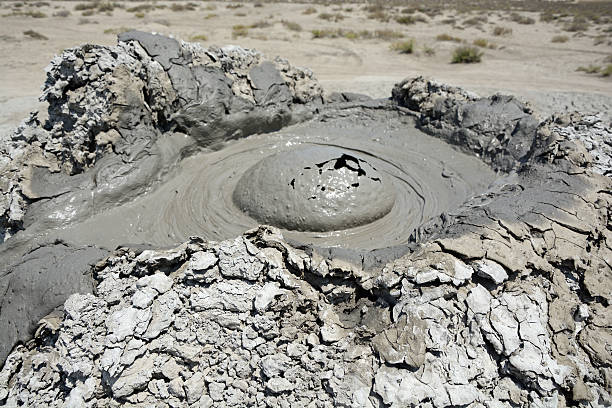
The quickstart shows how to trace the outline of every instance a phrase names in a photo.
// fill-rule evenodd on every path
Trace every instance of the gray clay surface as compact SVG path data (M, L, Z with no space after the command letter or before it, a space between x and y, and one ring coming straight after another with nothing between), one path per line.
M612 405L612 214L612 130L598 116L565 112L540 121L527 106L511 96L496 95L486 98L420 77L397 83L389 100L376 100L350 93L326 94L309 70L238 47L208 48L148 33L122 33L116 47L85 46L67 50L51 62L41 98L49 110L34 113L12 135L0 141L0 288L3 294L0 312L0 404L7 406L84 407L208 407L212 406L311 407L483 407L599 407ZM324 186L352 192L332 202L316 188ZM318 210L338 204L329 218ZM292 208L280 213L278 200ZM285 227L258 226L260 220Z

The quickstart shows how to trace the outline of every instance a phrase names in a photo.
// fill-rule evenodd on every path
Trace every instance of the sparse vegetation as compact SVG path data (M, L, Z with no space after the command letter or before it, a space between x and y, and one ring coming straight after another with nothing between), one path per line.
M368 14L368 18L382 22L387 22L390 20L390 16L385 11L381 10L377 11L375 11Z
M248 27L244 25L234 25L232 28L232 38L235 39L241 37L246 37L248 34Z
M604 77L608 77L612 76L612 64L608 64L606 67L601 70L601 75Z
M390 49L394 51L398 52L402 54L412 54L414 50L415 42L411 38L411 40L395 42L391 44Z
M71 15L71 12L68 10L63 9L58 11L53 14L54 17L67 17Z
M235 9L243 7L243 4L242 4L236 3L238 4L229 4L225 7L228 9Z
M407 25L411 24L415 24L417 22L427 22L427 20L423 15L417 14L412 15L400 16L395 18L396 22Z
M284 20L282 20L282 24L289 30L298 32L301 31L302 31L302 27L298 23Z
M208 39L208 37L204 34L200 34L192 36L190 38L191 41L207 41Z
M518 13L515 12L510 15L510 19L515 22L519 24L528 25L533 24L535 23L535 19L522 15Z
M197 4L193 3L179 4L181 3L173 3L170 8L171 10L175 12L192 11L196 10Z
M589 24L586 18L582 16L575 16L572 20L572 21L566 24L563 28L565 31L572 32L576 32L585 31L589 28Z
M218 16L217 14L211 13L209 14L208 14L203 18L207 19L210 19Z
M33 30L27 30L23 32L24 35L32 39L39 40L48 40L48 37L44 35Z
M95 2L90 2L86 3L80 3L76 5L75 4L74 10L77 11L81 11L85 10L96 9L98 6L99 5Z
M94 15L95 11L96 10L90 9L86 10L81 13L82 16L87 17Z
M556 43L564 43L568 41L569 39L569 37L565 35L557 35L553 37L552 36L551 42Z
M126 27L122 26L123 27L113 28L109 28L104 30L104 34L109 34L118 35L125 32L131 31L134 29Z
M423 45L423 53L428 56L434 56L436 53L435 49L433 47L425 45L424 47Z
M481 57L482 59L483 54L478 48L470 46L463 46L455 49L452 58L451 63L476 63L481 62Z
M378 39L388 41L396 39L403 38L404 34L400 32L391 30L377 30L373 31L365 30L358 31L339 29L316 29L311 31L314 39L325 38L346 38L351 40L364 39Z
M343 14L337 13L319 13L318 18L328 21L330 21L337 22L342 20L345 18Z
M497 47L497 45L483 38L480 38L473 41L473 45L483 48L496 49Z
M308 7L301 13L305 15L315 14L318 11L313 7Z
M261 20L254 23L253 23L246 27L247 29L250 28L255 29L262 28L266 28L271 26L272 25L269 21L265 20Z
M446 33L442 33L444 34L437 35L436 38L437 41L447 41L458 42L462 42L462 40L461 38L452 36Z
M577 68L577 71L582 72L584 72L588 74L595 74L600 72L602 67L594 65L591 64L591 65L584 67L586 66L581 66Z
M463 25L468 26L479 26L485 23L487 23L488 19L486 15L479 15L470 18L463 21Z
M499 26L495 26L493 30L493 35L498 36L508 36L512 34L512 29L508 27Z

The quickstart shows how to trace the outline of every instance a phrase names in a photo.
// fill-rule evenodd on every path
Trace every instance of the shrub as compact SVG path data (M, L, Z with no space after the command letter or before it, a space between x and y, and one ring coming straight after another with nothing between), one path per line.
M297 23L284 20L282 20L282 24L288 29L292 31L298 31L296 32L302 31L302 26Z
M248 34L248 27L247 27L243 25L234 25L232 28L232 38L235 39L241 37L246 37Z
M79 11L94 9L98 7L98 4L95 2L90 2L86 3L80 3L76 5L75 4L74 10Z
M451 35L445 33L437 36L436 35L436 40L439 41L447 41L460 42L463 40L460 38L451 36Z
M577 71L584 72L588 74L595 74L600 72L601 68L600 66L596 66L591 64L592 65L586 66L588 67L582 66L578 67L577 70Z
M114 10L114 6L112 3L108 2L102 2L104 3L99 3L98 8L97 6L99 12L111 12Z
M133 13L140 12L145 12L150 11L154 9L154 6L149 4L143 4L141 5L135 6L127 9L126 11L131 12L135 12Z
M95 10L89 9L90 10L86 10L81 13L81 15L85 17L92 16L95 12Z
M423 47L423 51L425 55L430 56L434 56L436 53L434 48L426 45L424 46Z
M116 35L133 30L133 28L130 28L122 26L123 27L113 28L109 28L104 30L104 34L112 34Z
M339 13L322 13L318 15L318 18L328 21L338 22L344 19L343 15Z
M493 35L498 36L507 36L512 34L512 29L508 27L496 26L493 30Z
M218 16L217 14L211 13L209 14L208 14L203 18L207 19L210 19Z
M563 28L565 31L572 32L586 31L589 27L589 24L585 17L579 16L575 16L571 22L566 24Z
M228 9L236 9L244 6L241 4L229 4L225 7Z
M612 64L610 64L601 70L601 74L603 77L607 77L612 76Z
M272 24L268 21L264 20L260 20L260 21L253 23L247 27L245 28L255 28L253 29L262 28L266 28L271 26Z
M496 44L490 42L486 39L482 38L480 38L473 41L473 45L483 48L495 49L497 48Z
M192 42L193 41L207 41L207 36L203 34L197 34L199 35L195 35L190 38Z
M313 7L309 7L303 11L302 14L307 15L313 14L317 12L317 10Z
M454 25L456 23L456 19L452 17L451 18L447 18L442 20L441 23L444 24Z
M556 43L564 43L568 41L569 39L569 37L564 35L557 35L553 37L552 36L551 42Z
M543 22L552 22L552 21L557 19L558 17L554 14L551 12L542 12L540 15L540 21Z
M486 16L475 16L463 21L463 25L470 26L477 26L487 22L488 20Z
M411 40L395 42L391 44L390 49L394 51L396 51L402 54L412 54L414 50L415 42L411 38Z
M164 26L169 27L171 24L168 20L164 19L159 19L154 22Z
M513 13L509 16L511 20L517 23L526 25L533 24L536 22L533 18L521 15L517 13Z
M382 22L387 22L390 20L390 16L385 12L381 10L379 11L372 12L368 14L368 18Z
M254 3L253 7L258 8L260 8L264 6L263 3L259 2L255 2L257 3Z
M42 34L32 30L27 30L23 32L24 35L33 39L40 40L49 40L47 39L49 38Z
M484 54L475 47L465 46L456 48L453 54L452 59L452 63L476 63L481 62L481 58Z
M53 14L53 16L58 17L67 17L71 15L71 12L68 10L60 10Z
M204 9L210 11L216 10L217 6L213 4L211 4L207 5Z

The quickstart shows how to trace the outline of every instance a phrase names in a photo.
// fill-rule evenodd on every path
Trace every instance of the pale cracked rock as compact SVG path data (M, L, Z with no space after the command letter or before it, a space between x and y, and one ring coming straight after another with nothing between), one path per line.
M385 330L373 338L372 343L374 348L379 354L382 360L392 365L399 364L404 364L413 369L417 369L423 364L425 357L425 342L426 324L417 316L412 314L408 315L404 314L399 319L393 326Z
M508 279L508 275L502 266L496 262L486 259L485 259L474 262L474 268L477 274L482 277L486 278L492 281L497 284L501 284Z
M232 241L226 241L220 245L218 252L219 258L219 266L222 275L229 278L241 278L253 281L257 279L262 271L265 265L255 256L258 252L257 248L246 239L240 237Z
M278 377L270 378L266 383L266 389L275 394L280 394L280 393L292 391L294 388L293 384L287 379Z

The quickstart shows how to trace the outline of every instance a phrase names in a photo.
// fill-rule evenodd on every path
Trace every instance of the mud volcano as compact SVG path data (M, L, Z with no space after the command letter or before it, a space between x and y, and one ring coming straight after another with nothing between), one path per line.
M282 59L267 60L259 53L237 47L209 48L143 32L122 33L116 47L84 46L65 51L50 64L41 100L48 102L48 110L34 113L10 136L0 140L0 237L1 341L0 404L39 406L358 406L362 407L449 406L599 406L611 403L611 317L610 128L597 117L578 113L541 120L528 106L510 96L484 97L418 77L397 84L390 99L375 100L363 95L325 92L308 69L295 68Z

